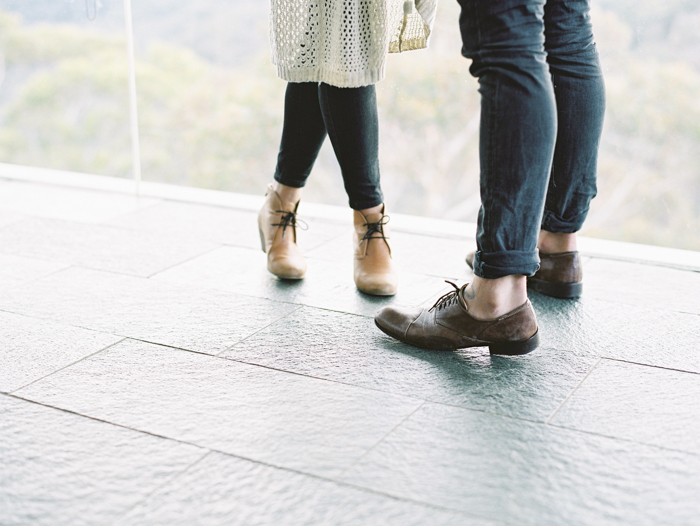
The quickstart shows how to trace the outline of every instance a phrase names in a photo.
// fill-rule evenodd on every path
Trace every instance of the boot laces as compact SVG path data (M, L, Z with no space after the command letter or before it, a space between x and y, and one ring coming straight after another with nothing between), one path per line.
M365 240L378 239L383 239L385 240L390 239L384 235L383 226L389 223L390 217L385 215L383 215L378 222L369 222L362 225L368 228L363 237L362 237L360 241L359 245L360 247Z
M454 283L446 279L445 282L453 286L455 290L449 292L440 297L436 302L429 310L430 311L435 309L439 311L440 310L452 305L458 301L458 295L461 289Z
M282 237L284 237L288 226L295 230L298 226L302 230L307 230L308 226L303 220L298 219L296 212L292 212L283 210L275 210L276 213L280 214L280 223L273 223L272 226L280 226L283 228Z

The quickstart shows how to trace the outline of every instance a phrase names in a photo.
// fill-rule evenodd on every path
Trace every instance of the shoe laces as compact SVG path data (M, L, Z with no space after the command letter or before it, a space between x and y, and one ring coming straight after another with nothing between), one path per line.
M283 228L282 237L284 237L288 227L295 229L298 227L302 230L308 230L308 225L304 221L299 219L295 211L275 210L276 213L280 214L280 223L273 223L272 226L280 226Z
M436 302L428 311L436 310L440 310L452 305L458 301L458 296L461 289L454 283L446 279L445 282L453 286L455 290L448 292L439 298Z
M365 240L378 239L383 239L385 240L390 239L384 235L383 226L389 223L390 217L383 214L379 221L375 222L367 222L362 225L368 228L363 237L362 237L360 241L359 245L360 247Z

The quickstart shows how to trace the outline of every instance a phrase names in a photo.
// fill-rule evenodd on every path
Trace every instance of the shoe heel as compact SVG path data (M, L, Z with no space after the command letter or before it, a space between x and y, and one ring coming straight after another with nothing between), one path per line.
M259 232L261 244L262 251L266 253L266 245L264 235L262 229L259 228Z
M575 299L581 296L582 292L582 282L570 283L554 283L543 280L535 279L528 279L528 287L544 295L561 299Z
M489 344L489 349L491 354L500 355L521 355L526 354L536 349L539 345L539 330L533 336L525 340L513 342L509 342L493 343Z

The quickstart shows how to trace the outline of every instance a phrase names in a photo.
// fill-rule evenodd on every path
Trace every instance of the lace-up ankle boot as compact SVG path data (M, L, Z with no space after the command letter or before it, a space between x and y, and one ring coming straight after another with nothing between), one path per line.
M369 214L365 216L360 212L354 210L354 278L356 285L359 290L368 294L382 296L390 296L395 294L398 286L398 278L393 266L391 251L388 241L388 230L387 225L389 218L385 214L384 205L381 213Z
M296 234L297 220L296 214L299 203L283 202L270 183L267 190L266 200L258 216L258 221L262 250L267 253L267 268L273 274L283 279L300 279L304 277L307 266L298 246Z

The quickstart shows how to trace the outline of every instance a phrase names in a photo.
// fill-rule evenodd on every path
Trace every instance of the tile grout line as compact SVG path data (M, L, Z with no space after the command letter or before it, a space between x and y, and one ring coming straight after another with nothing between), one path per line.
M648 307L646 303L611 299L605 297L593 295L593 293L587 293L586 302L590 301L599 302L610 305L631 307L649 312L667 314L678 314L700 316L700 312L693 312L671 307L661 307L654 309ZM544 297L544 294L539 296Z
M12 394L50 376L89 358L125 341L134 341L166 348L210 358L218 359L268 370L321 381L415 400L425 403L429 403L500 417L536 424L547 423L540 420L493 412L483 409L423 398L413 395L349 382L271 366L228 357L220 356L225 352L234 349L236 345L245 341L249 338L288 316L289 316L304 308L309 308L323 310L329 310L299 304L298 308L279 318L263 328L217 354L212 354L179 346L111 332L103 331L81 326L69 324L46 318L40 318L10 311L0 311L14 315L21 316L35 320L45 321L79 329L109 335L114 335L122 339L104 348L67 365L27 384L8 392L0 391L1 394ZM351 313L341 313L352 316L365 317ZM638 364L644 366L647 364Z
M544 424L549 426L551 421L561 409L569 400L590 375L597 367L604 358L600 357L598 359L581 381L579 382L569 394L554 411L550 416Z
M119 334L114 332L85 326L51 318L38 316L31 314L27 314L23 312L19 312L0 308L0 313L4 313L13 315L20 316L34 320L54 323L65 327L69 327L82 330L116 336L123 338L134 339L127 335Z
M216 245L209 249L146 276L127 272L117 271L85 265L80 261L65 262L66 266L43 276L33 279L9 288L15 289L55 275L61 272L74 268L103 272L120 276L126 276L138 279L150 279L166 271L210 253L224 246L236 246L210 240ZM284 303L307 306L337 312L342 312L364 317L372 317L372 315L349 313L341 310L313 305L306 303L298 303L287 301L281 301L273 298L244 293L213 287L203 287L188 285L198 289L209 289L232 294ZM605 298L592 297L597 301L617 305L625 305L643 309L647 307L635 302L610 300ZM700 316L700 312L695 312L669 307L660 309L666 313ZM2 252L7 255L35 259L48 262L53 260L24 255L20 253ZM437 279L445 278L445 276L422 273L412 273L422 276ZM128 230L115 226L90 223L79 223L94 226L102 226L124 230ZM422 305L433 296L432 293L416 305ZM452 278L458 281L468 281L468 277ZM242 246L238 248L255 249Z
M79 325L68 324L48 318L41 318L11 311L0 310L7 313L32 319L46 321L93 332L121 337L122 339L107 347L84 357L31 382L11 391L3 391L7 394L14 393L67 368L96 355L110 347L128 340L140 342L208 357L222 359L238 363L302 377L393 395L460 409L537 424L543 424L541 420L526 418L494 412L483 409L456 404L445 403L435 400L427 399L395 391L357 384L326 377L284 369L234 358L221 356L223 353L234 350L236 346L281 320L295 313L304 308L323 310L358 317L367 317L361 315L299 304L289 304L299 306L259 330L220 352L217 355L164 343L126 335L117 334ZM603 357L594 364L593 369L603 359L647 367L692 374L700 374L700 372L689 371L658 366L651 364L633 362L607 357ZM571 397L573 391L544 423L548 424L562 406ZM592 369L579 384L583 382L592 371Z
M120 427L134 431L206 449L211 448L130 427L69 410L22 397L16 392L100 353L127 340L140 341L144 343L156 345L211 358L231 361L237 363L302 377L390 395L421 401L420 405L400 422L374 445L364 453L349 467L345 469L343 473L367 454L422 407L427 404L434 404L516 421L526 422L535 425L549 425L557 428L580 433L652 447L659 449L697 456L698 454L691 451L663 446L571 427L549 423L550 421L603 360L608 358L599 358L586 375L572 391L549 418L544 422L516 416L492 412L485 410L420 398L410 395L330 379L243 361L235 360L201 352L127 337L122 339L100 350L10 392L0 392L0 395L9 396L40 405ZM211 451L226 455L230 455L260 463L281 469L291 469L250 459L222 451L211 449ZM306 475L311 475L301 471L291 470ZM647 366L644 363L634 365ZM682 373L687 371L676 371Z
M603 359L620 363L635 365L642 367L645 367L675 372L691 374L696 375L700 375L700 371L693 371L681 369L665 366L656 365L617 358L605 356L601 358Z
M546 424L542 420L538 420L493 412L483 409L442 402L436 400L421 398L417 396L370 386L362 385L315 375L284 369L277 368L272 366L256 363L218 355L212 355L180 348L171 347L175 349L187 352L191 352L215 358L226 360L237 363L293 375L322 381L365 390L416 400L422 402L423 404L428 403L474 412L526 422L534 424Z
M14 290L19 288L53 276L76 266L74 263L65 263L65 266L61 268L44 275L30 279L29 280L10 287L5 290ZM39 258L36 258L32 256L26 256L19 254L11 254L3 253L3 255L8 255L30 259L33 259L44 262L50 262L51 260Z
M118 516L117 520L120 520L129 514L133 510L141 504L144 503L159 490L175 481L182 476L188 471L201 462L213 453L213 451L205 448L205 453L200 458L190 464L168 479L159 484L140 499Z
M116 215L102 221L95 223L96 225L103 226L110 226L124 230L136 230L137 228L126 227L122 225L117 225L110 223L114 221L118 221L123 218L149 210L156 207L161 206L167 201L161 198L155 198L144 196L136 199L154 199L156 202L143 207L138 207L128 212L121 212ZM149 231L147 228L143 230Z
M288 305L296 305L298 307L275 319L268 324L256 331L246 336L232 345L224 349L218 353L213 355L209 355L217 358L226 359L220 355L232 349L237 345L243 342L265 330L280 321L306 307L305 305L290 303ZM257 298L260 299L267 299L265 298ZM268 301L274 301L273 299ZM242 363L247 363L245 362L239 362Z
M429 402L423 401L422 403L407 415L373 445L358 457L346 468L338 475L338 479L342 479L347 472L355 466L358 462L364 458L388 437L397 429L402 425L419 410Z
M161 269L149 275L145 276L145 279L150 279L163 273L174 268L192 261L198 258L209 254L221 248L223 246L220 244L216 244L215 242L211 242L214 246L198 254L196 254L183 260Z
M25 174L11 176L5 173L0 179L7 183L23 183L80 192L86 190L97 193L123 195L131 193L104 185L85 181L69 183L54 181L48 182L45 178ZM193 195L175 197L167 196L167 192L160 192L151 190L144 198L157 200L161 203L179 203L232 210L254 214L256 211L242 203L230 204L223 204ZM680 265L669 260L652 260L636 257L628 257L593 249L582 253L587 257L602 260L620 261L656 267L667 267L699 273L700 269L697 265ZM437 226L431 231L406 226L394 227L394 231L419 236L432 237L449 240L474 240L473 235L436 232ZM326 215L311 212L308 218L329 221L339 224L344 224L342 220L330 220ZM468 225L472 227L473 223L458 221L461 229ZM188 188L165 184L164 186L187 190ZM105 177L86 174L79 174L84 177ZM193 194L201 189L192 188ZM217 191L221 194L225 194L229 192ZM419 219L421 216L408 216ZM44 170L37 168L29 168L33 170ZM21 212L13 212L23 216ZM456 222L447 220L450 224ZM606 240L614 243L614 240ZM660 248L651 246L649 248ZM244 195L233 193L235 195Z
M222 353L234 348L236 344L217 355L176 346L133 337L125 337L126 340L134 341L189 353L204 357L212 358L263 369L339 385L415 400L424 404L428 403L504 418L541 425L546 423L540 420L493 412L484 409L443 402L436 400L423 398L413 395L349 382L276 367L268 365L221 356Z
M78 360L53 371L20 387L9 392L6 394L10 394L14 395L18 391L28 387L66 369L75 365L109 349L123 342L129 338L123 336L121 339L115 342L88 355L84 356Z
M599 255L593 251L587 252L583 251L582 254L592 260L619 262L645 266L646 267L654 267L664 269L671 269L694 273L700 273L700 267L693 265L678 264L673 262L641 259L633 257L627 257L615 255Z
M560 424L547 424L551 427L572 432L581 433L589 436L593 436L633 444L649 447L671 452L679 453L696 457L700 457L700 452L698 452L664 446L647 442L644 442L628 438L605 434L593 431L565 426Z
M266 467L315 479L389 498L398 501L421 505L430 508L456 513L470 517L483 518L458 509L434 505L430 503L397 496L354 484L288 467L280 466L263 461L228 452L148 431L142 430L73 411L68 409L52 406L48 404L25 398L15 394L3 393L0 397L5 396L18 400L76 416L144 435L201 449L211 453L215 453L249 462ZM495 519L487 519L493 522L500 522Z

